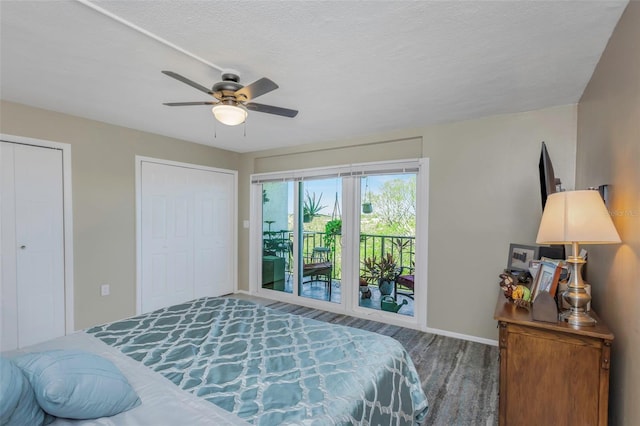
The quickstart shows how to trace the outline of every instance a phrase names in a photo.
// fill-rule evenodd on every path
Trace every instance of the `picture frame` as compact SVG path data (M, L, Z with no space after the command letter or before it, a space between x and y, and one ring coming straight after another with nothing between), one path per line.
M508 262L507 271L529 271L530 261L538 259L539 247L537 246L526 245L511 243L509 249Z
M553 298L555 296L558 285L559 278L562 267L554 262L542 261L539 269L531 288L532 298L531 300L535 303L536 298L540 293L545 292L549 293Z

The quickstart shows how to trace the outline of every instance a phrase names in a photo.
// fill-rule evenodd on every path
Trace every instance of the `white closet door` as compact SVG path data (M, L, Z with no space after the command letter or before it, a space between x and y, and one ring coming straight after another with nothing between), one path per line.
M62 152L58 150L3 142L2 147L2 265L2 306L3 310L2 337L3 350L11 346L22 347L60 336L65 335L64 276L64 249ZM12 208L15 214L9 213Z
M232 260L234 256L232 245L234 228L232 215L234 211L232 203L234 199L234 179L233 175L200 170L193 170L193 176L196 182L195 186L195 222L194 243L196 260L195 265L194 287L195 297L216 296L233 293L233 269L235 265Z
M216 296L233 292L233 283L230 277L232 258L232 230L230 224L234 186L233 176L228 174L143 161L141 167L141 299L142 313L205 296Z

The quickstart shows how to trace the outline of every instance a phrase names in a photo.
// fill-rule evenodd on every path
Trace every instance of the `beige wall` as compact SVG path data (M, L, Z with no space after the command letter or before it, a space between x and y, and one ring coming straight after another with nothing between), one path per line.
M205 146L76 117L3 101L0 105L0 133L42 139L71 144L72 160L72 184L74 231L74 268L75 328L80 329L96 324L126 317L135 314L135 171L134 156L139 155L229 169L237 169L238 154ZM103 282L111 285L111 296L100 297L100 286Z
M609 208L623 244L612 246L588 246L589 254L586 279L592 284L593 306L615 334L612 352L610 399L610 418L613 425L640 425L640 261L640 51L637 44L640 39L640 3L631 1L617 26L583 95L578 107L576 181L579 188L607 184L611 185L611 198Z
M2 102L0 132L72 144L72 162L74 210L75 312L77 329L135 313L135 216L134 155L142 155L239 170L239 223L249 218L249 173L304 167L426 156L430 158L428 326L436 329L491 339L497 338L492 314L497 290L497 275L506 265L509 242L530 243L534 241L541 213L537 169L541 140L547 142L558 175L569 189L573 188L575 148L576 106L569 106L401 131L356 139L241 155L133 130L7 102ZM248 230L239 226L239 287L248 290ZM101 283L110 283L112 296L98 296Z
M568 189L573 189L575 172L576 107L571 105L524 113L491 117L485 119L426 127L346 141L246 154L242 155L242 182L240 188L240 221L249 218L248 197L249 184L246 173L301 168L313 164L319 166L391 159L409 158L421 155L430 159L428 291L428 327L490 339L497 339L497 331L492 316L498 290L498 274L506 267L509 242L534 244L541 213L538 167L541 140L547 143L557 175ZM243 289L248 289L248 230L242 229L240 235L239 282Z

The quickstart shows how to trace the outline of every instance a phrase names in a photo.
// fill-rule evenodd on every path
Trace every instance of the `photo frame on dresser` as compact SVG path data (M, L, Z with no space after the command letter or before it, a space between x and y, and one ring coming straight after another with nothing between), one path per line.
M537 246L526 245L511 243L509 249L508 262L507 271L528 271L532 260L538 259L539 247Z
M532 296L532 300L534 304L536 299L540 293L544 292L548 293L554 298L557 289L560 273L562 268L559 264L552 262L542 261L539 268L531 288Z

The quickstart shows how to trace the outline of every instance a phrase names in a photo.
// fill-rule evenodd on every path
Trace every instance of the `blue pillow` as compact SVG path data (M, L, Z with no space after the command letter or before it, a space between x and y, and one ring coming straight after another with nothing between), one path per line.
M27 425L43 425L45 421L45 414L37 403L33 389L21 370L10 360L0 357L0 425L14 425L18 426Z
M95 354L79 351L56 350L44 352L27 354L13 360L23 371L35 391L35 397L44 411L55 416L73 419L90 419L111 416L138 406L140 399L127 380L111 362Z

